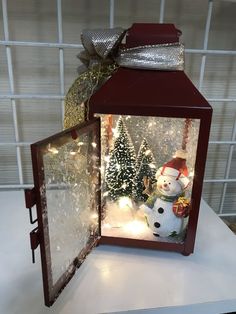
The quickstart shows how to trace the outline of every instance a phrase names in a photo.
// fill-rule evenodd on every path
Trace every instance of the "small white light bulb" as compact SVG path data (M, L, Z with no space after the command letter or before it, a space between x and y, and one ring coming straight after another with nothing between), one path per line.
M49 147L48 150L50 152L53 154L57 154L60 152L54 147Z
M121 187L124 189L128 186L127 185L126 183L123 183Z
M127 207L130 208L132 208L132 202L130 198L128 197L121 197L120 199L119 197L118 203L120 208L127 209Z
M194 177L194 170L192 171L190 171L189 176L190 177Z
M92 213L94 214L91 214L90 218L91 216L91 219L97 219L98 218L98 214L96 213Z
M150 168L155 169L157 167L152 163L150 163L149 166Z
M109 162L110 157L108 155L104 157L104 160L107 162Z
M151 150L149 149L145 151L145 154L146 156L150 154L151 152Z

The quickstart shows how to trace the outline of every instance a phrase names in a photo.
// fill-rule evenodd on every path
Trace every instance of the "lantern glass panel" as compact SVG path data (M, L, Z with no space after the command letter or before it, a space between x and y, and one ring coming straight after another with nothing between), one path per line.
M70 266L76 257L79 256L83 259L83 251L86 251L88 246L95 241L99 234L99 221L98 206L96 206L96 187L99 180L99 174L97 164L97 143L93 141L93 132L88 132L80 135L76 140L70 139L68 143L66 138L62 137L55 141L48 144L44 147L43 161L45 185L45 191L41 189L41 193L45 193L46 201L48 225L44 226L48 229L50 248L50 256L48 259L51 265L52 281L54 285L66 271L70 271ZM67 143L62 144L63 140Z
M101 114L101 121L101 184L102 206L102 236L137 239L153 241L172 242L183 243L188 218L178 217L174 213L173 207L179 196L191 204L191 196L194 176L194 172L199 131L200 119L172 118L143 116L115 115ZM166 182L159 182L157 174L166 163L174 160L179 153L185 154L186 162L188 173L183 180L179 179L171 172L166 178ZM167 182L167 188L171 187L169 192L162 190ZM161 202L157 201L161 196ZM161 190L164 196L160 195Z

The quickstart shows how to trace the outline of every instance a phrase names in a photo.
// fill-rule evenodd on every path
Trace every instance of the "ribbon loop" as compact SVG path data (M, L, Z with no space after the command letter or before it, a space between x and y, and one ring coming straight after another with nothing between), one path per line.
M167 70L171 71L182 70L184 69L184 48L183 44L178 43L173 43L154 45L149 45L125 49L120 48L121 42L126 33L126 30L119 28L114 28L111 29L84 30L81 36L82 43L85 49L78 56L81 61L87 68L91 68L95 64L108 64L116 62L119 66L138 69L159 70Z
M121 42L126 32L123 28L114 28L112 29L108 29L84 30L81 36L81 40L85 50L81 52L78 56L82 63L88 67L91 67L93 64L115 62L111 57L112 53L113 53Z

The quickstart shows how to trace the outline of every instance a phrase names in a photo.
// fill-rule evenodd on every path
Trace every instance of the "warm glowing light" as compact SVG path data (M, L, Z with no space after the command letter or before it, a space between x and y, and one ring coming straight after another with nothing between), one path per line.
M148 125L148 127L152 127L153 123L151 121Z
M91 143L91 144L93 148L96 148L97 146L98 145L94 142Z
M58 154L59 151L54 147L49 147L48 150L50 152L53 154Z
M118 170L120 170L120 166L117 162L116 166Z
M150 154L151 152L151 150L149 149L145 151L145 154L146 156Z
M123 183L121 187L124 189L128 186L127 185L126 183Z
M134 235L138 235L144 232L146 228L146 227L145 223L140 221L135 220L125 225L124 228L126 231Z
M78 144L76 145L80 146L84 145L84 142L78 142Z
M156 167L152 162L151 164L150 162L149 167L155 169Z
M114 138L118 138L119 134L118 130L116 128L112 128L112 130Z
M107 162L109 162L110 157L108 155L104 157L104 160Z
M72 151L71 150L70 155L74 156L75 154L76 156L76 152Z
M194 170L189 173L189 177L194 177Z
M96 213L92 213L94 214L91 214L90 218L91 216L91 219L97 219L98 218L98 214Z
M104 223L103 226L104 228L111 229L111 225L108 223Z
M118 199L118 203L120 208L126 209L128 206L128 208L132 208L132 202L130 198L128 197L122 197Z
M110 278L111 273L110 269L106 268L108 269L103 269L101 273L103 278L106 279Z
M109 195L109 192L107 191L103 193L103 195L104 197Z

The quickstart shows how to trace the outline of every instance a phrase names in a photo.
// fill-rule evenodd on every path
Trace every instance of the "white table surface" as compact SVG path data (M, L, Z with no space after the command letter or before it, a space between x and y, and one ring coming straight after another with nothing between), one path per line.
M0 192L0 240L0 314L36 314L53 313L57 314L118 313L148 313L213 314L236 311L236 237L224 224L203 200L201 206L200 217L194 254L185 257L178 253L107 246L101 246L94 249L71 281L63 291L56 303L50 308L44 307L41 273L40 256L36 253L36 264L31 264L31 255L29 243L29 232L34 228L29 224L28 211L24 207L24 199L22 190L14 192Z

